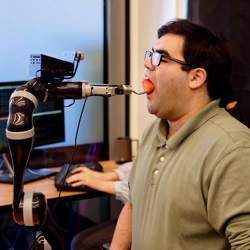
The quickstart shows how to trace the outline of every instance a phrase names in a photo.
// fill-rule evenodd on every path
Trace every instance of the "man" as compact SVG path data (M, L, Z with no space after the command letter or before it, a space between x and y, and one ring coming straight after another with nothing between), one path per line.
M130 199L121 212L111 246L112 250L130 249L135 250L195 250L250 249L250 131L218 105L228 91L231 71L231 59L225 42L205 28L185 20L180 20L163 25L158 31L158 39L152 50L145 53L145 76L154 86L154 91L147 96L149 112L156 115L158 119L148 128L143 137L137 159L132 170L129 183L130 187Z

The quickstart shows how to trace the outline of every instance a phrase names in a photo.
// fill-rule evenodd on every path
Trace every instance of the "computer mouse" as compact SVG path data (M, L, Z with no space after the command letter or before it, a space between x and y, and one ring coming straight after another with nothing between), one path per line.
M103 172L103 168L101 164L98 162L94 161L90 161L88 162L84 162L83 165L88 168L95 171L102 172Z
M97 162L91 161L87 162L82 163L84 164L77 164L69 165L68 163L63 166L61 170L55 177L55 186L56 186L58 190L65 191L89 191L93 189L83 185L75 187L73 187L65 181L70 175L72 175L71 171L79 167L84 166L90 169L95 171L102 172L103 170L103 168L101 164Z

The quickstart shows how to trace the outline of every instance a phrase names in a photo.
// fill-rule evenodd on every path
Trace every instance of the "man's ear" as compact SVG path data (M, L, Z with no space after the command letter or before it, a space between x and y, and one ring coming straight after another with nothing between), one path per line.
M201 68L194 68L196 69L192 69L189 73L190 73L190 76L189 87L192 89L200 88L207 80L207 73L205 69Z

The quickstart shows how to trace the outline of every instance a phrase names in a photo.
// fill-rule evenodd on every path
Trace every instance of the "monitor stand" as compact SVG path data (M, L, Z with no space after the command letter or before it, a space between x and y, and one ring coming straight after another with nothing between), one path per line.
M3 153L4 154L0 155L0 183L13 183L14 172L11 164L7 156L7 154ZM51 176L56 174L58 171L55 170L50 168L45 168L35 169L27 168L24 175L23 179L24 183L30 182L33 181Z

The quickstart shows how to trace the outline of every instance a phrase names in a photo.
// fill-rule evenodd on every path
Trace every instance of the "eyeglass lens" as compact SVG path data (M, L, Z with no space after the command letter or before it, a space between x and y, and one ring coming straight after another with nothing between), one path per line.
M163 56L159 53L158 52L146 51L145 54L145 59L150 58L151 58L151 64L155 66L159 66L161 60L161 56Z

